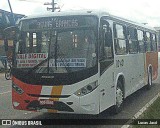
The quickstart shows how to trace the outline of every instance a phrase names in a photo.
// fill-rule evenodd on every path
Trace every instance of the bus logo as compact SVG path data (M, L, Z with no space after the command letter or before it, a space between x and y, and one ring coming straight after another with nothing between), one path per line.
M11 120L2 120L2 125L11 125Z

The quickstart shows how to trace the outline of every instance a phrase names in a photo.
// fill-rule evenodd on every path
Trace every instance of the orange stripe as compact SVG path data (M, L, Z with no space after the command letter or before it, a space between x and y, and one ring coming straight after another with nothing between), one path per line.
M60 86L53 86L52 89L51 95L61 95L63 86L62 85ZM57 110L53 110L49 109L48 112L57 113ZM50 98L50 100L59 101L59 98Z

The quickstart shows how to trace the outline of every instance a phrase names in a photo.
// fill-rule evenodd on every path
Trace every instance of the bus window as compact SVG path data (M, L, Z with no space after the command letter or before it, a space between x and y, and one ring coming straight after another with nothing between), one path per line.
M152 40L152 45L153 51L157 51L157 39L155 34L152 34L152 38L151 36Z
M148 32L146 32L146 37L145 35L146 39L146 51L151 51L151 42L150 33Z
M137 30L138 39L139 45L139 51L140 53L144 53L145 52L144 41L144 35L142 30Z
M104 45L104 58L107 58L105 59L109 58L113 58L113 48L112 33L111 28L109 26L109 22L107 26L106 24L104 25L103 26L103 40L102 38Z
M44 31L43 33L42 31L42 35L41 42L42 40L41 49L42 47L41 52L43 53L47 53L48 52L48 48L50 40L50 33L48 31Z
M113 47L112 34L111 28L108 27L107 31L105 33L105 40L103 41L105 41L104 45L104 49L106 58L113 58Z
M103 20L101 22L101 45L100 47L101 51L100 49L101 55L101 59L105 60L103 59L113 58L113 46L112 35L112 31L110 27L109 28L109 23L107 21Z
M113 56L114 58L113 51L113 44L112 35L112 31L111 29L108 21L102 20L101 23L101 44L100 48L101 56L101 61L100 66L101 74L112 62L113 64Z
M127 52L126 45L127 47L126 42L126 30L125 26L123 26L119 24L115 24L114 27L114 33L115 47L116 54L122 55L127 53Z
M31 47L30 45L31 49L33 46L33 50L30 52L35 52L36 54L37 50L37 33L32 33L31 36L32 39L30 43L31 43Z
M25 40L26 44L24 48L25 48L27 53L31 52L32 50L31 45L31 41L33 38L32 36L31 38L31 33L26 33L26 37Z
M42 45L42 33L38 32L40 33L37 32L36 34L36 38L37 50L38 53L41 53Z
M137 43L138 45L137 40L137 32L135 28L129 27L128 29L128 33L129 47L129 53L137 53L138 52L138 48L137 45L138 47Z
M43 52L44 53L48 52L48 49L45 47L48 46L49 38L50 34L49 36L47 32L22 32L20 35L18 42L19 42L19 46L18 50L19 48L18 53L24 54L22 53L39 53Z

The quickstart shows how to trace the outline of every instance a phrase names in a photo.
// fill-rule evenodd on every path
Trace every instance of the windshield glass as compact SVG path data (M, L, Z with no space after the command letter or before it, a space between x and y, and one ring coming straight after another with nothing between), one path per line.
M16 53L17 51L17 68L32 68L44 60L46 60L49 56L49 59L40 65L36 68L35 72L40 73L60 73L71 72L81 70L85 68L89 68L95 66L96 64L96 36L94 30L90 28L84 28L82 29L75 29L63 31L54 31L32 32L22 32L20 35L19 41L17 44Z
M34 71L37 73L64 73L73 72L93 67L97 64L97 52L96 48L97 42L97 27L98 25L97 18L93 16L71 16L69 17L61 17L45 18L26 20L20 22L20 31L17 42L16 47L16 62L17 68L26 70L30 71Z

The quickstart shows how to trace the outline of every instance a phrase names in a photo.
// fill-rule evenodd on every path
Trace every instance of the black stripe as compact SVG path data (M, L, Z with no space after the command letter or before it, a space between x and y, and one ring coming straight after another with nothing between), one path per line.
M33 72L29 74L23 69L13 68L12 72L12 76L18 79L23 82L28 84L39 85L44 85L42 86L48 85L52 86L55 85L53 86L60 85L70 85L81 81L90 77L94 75L98 72L98 65L95 66L90 68L86 68L86 69L74 72L66 73L54 73L50 74L44 73L35 73ZM46 77L45 78L43 77L44 75ZM48 76L50 77L46 78Z
M36 97L46 97L49 98L47 97L52 98L67 98L71 95L44 95L32 94L28 94L29 96Z

